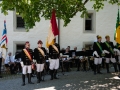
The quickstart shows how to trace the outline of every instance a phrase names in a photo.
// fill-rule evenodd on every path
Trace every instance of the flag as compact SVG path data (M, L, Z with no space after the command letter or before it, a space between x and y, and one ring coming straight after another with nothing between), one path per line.
M7 48L7 46L8 40L7 35L6 22L5 20L4 23L4 27L2 35L2 38L0 44L1 48Z
M49 29L48 34L46 45L47 49L50 45L54 44L54 40L55 36L56 36L60 33L59 32L56 21L55 10L52 11L52 16L50 21L50 25Z
M119 10L118 8L118 13L117 17L116 26L115 32L114 39L119 45L120 43L120 25L119 14Z

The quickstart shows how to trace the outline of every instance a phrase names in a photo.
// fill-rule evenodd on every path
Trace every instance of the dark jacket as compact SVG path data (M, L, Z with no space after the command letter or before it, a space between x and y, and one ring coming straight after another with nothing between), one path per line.
M55 43L54 45L58 48L59 54L52 46L51 44L49 47L49 56L51 59L55 59L59 58L60 54L60 48L59 44Z
M32 62L28 57L22 49L21 56L21 61L23 61L23 64L26 65L31 65ZM33 53L32 49L28 49L26 50L30 53L32 60L33 58Z
M96 51L100 57L102 57L101 54L102 56L103 47L103 43L101 41L100 43L98 42L94 42L93 47L93 51ZM97 43L101 46L102 52L100 49L98 45L97 44ZM97 57L95 54L94 57Z
M105 55L106 58L110 58L113 57L114 58L115 57L115 54L114 53L112 53L112 51L114 52L114 48L116 47L113 45L113 42L104 42L104 50L107 50L108 52L110 52L109 54L106 53ZM106 43L108 43L109 44L109 48ZM113 50L111 51L111 50Z
M39 48L35 48L34 51L34 58L37 62L39 64L45 63L45 58L38 49ZM40 48L43 50L45 55L46 55L46 51L44 47Z

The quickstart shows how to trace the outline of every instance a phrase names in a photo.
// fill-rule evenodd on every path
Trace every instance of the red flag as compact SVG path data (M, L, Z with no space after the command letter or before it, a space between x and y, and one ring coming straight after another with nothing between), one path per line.
M51 21L50 22L50 26L47 39L46 46L48 47L53 44L54 44L54 41L53 41L55 37L55 36L59 34L59 32L56 21L55 10L53 10L52 13Z

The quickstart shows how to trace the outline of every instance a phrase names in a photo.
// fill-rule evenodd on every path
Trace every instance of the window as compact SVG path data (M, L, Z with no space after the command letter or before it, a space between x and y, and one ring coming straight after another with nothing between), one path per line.
M20 52L23 48L24 50L25 45L23 44L16 44L16 52Z
M93 42L83 42L83 47L87 50L92 50L93 48Z
M85 30L82 32L87 33L94 33L95 31L95 20L96 16L95 18L95 12L93 11L88 11L88 16L84 18L84 23L83 21L84 28L83 30Z
M16 27L19 28L25 28L25 25L24 20L20 15L16 15L16 20L17 18L16 22L17 20L16 25Z
M92 50L92 44L85 44L86 51L87 50Z
M92 30L92 15L94 14L88 14L88 16L89 17L85 18L85 30Z

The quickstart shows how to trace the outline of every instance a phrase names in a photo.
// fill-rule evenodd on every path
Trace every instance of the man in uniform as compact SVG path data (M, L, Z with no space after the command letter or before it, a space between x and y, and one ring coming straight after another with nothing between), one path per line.
M31 78L32 68L31 64L33 60L33 52L31 48L30 50L30 43L27 41L25 44L25 49L22 50L21 55L21 59L22 73L22 78L23 82L22 86L26 85L25 84L25 76L27 73L28 77L28 83L31 84L35 84L31 82ZM26 71L27 71L27 72L26 73Z
M56 39L54 39L54 44L49 46L49 55L50 59L49 57L50 61L50 67L49 65L50 71L51 79L52 81L54 77L54 79L59 79L55 76L57 75L57 70L59 67L59 60L60 52L60 48L59 44L56 43Z
M101 41L102 37L98 35L97 36L97 42L94 42L93 47L94 54L93 52L94 58L94 75L96 75L96 69L97 71L98 74L102 74L100 71L101 64L102 62L102 58L104 54L103 49L103 43Z
M106 61L106 65L107 73L110 73L109 69L109 65L110 59L113 64L115 71L116 73L117 71L117 66L115 58L114 47L113 42L110 41L110 37L107 35L106 37L105 35L106 42L104 42L104 51L106 54L105 53Z
M42 47L42 43L43 44L41 40L39 40L37 44L38 44L38 48L35 48L34 51L34 59L36 60L37 64L36 63L37 67L37 83L40 83L41 79L41 72L43 71L44 67L45 59L46 51L44 47Z

